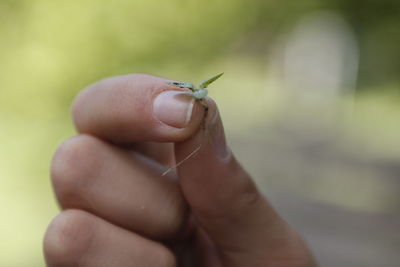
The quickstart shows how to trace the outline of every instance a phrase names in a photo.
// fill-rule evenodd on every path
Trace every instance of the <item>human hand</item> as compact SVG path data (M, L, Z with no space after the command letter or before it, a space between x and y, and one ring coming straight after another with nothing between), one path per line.
M299 236L275 211L257 189L253 181L235 159L226 144L221 120L215 103L207 97L208 113L204 118L204 108L183 89L166 85L169 80L148 75L136 74L105 79L88 87L78 95L73 106L73 119L79 134L62 144L55 154L52 164L51 173L55 193L63 211L50 223L44 239L44 253L48 266L84 266L93 267L110 266L171 267L175 266L192 267L307 267L316 266L306 246ZM162 175L168 167L187 158L175 171Z

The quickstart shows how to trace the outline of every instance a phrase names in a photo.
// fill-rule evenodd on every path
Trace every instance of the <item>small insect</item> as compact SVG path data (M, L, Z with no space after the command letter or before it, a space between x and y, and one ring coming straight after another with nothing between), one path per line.
M191 95L203 105L206 109L207 112L208 108L208 107L204 100L208 93L207 87L212 83L222 76L225 73L221 73L219 74L214 76L208 79L201 81L197 86L191 83L183 82L169 82L166 84L173 86L181 88L186 88L190 90L191 90Z
M204 100L208 93L207 87L212 83L222 76L225 73L221 73L219 74L214 76L208 79L201 81L197 86L191 83L183 82L167 82L167 84L173 86L181 88L186 88L190 90L193 97L195 99L201 103L204 107L205 109L204 118L206 118L208 113L208 106ZM162 175L163 176L165 175L185 162L196 155L199 151L201 148L201 144L185 158L166 170ZM203 124L204 129L205 128L205 124Z

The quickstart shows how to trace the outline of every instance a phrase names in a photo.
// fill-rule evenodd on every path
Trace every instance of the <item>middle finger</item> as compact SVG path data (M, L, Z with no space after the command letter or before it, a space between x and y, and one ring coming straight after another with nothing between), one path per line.
M80 135L65 142L57 151L52 163L52 178L57 198L64 209L74 208L86 210L125 228L152 238L161 239L167 239L176 235L183 224L187 207L173 173L168 176L162 176L165 167L137 153L133 153L116 147L89 135Z

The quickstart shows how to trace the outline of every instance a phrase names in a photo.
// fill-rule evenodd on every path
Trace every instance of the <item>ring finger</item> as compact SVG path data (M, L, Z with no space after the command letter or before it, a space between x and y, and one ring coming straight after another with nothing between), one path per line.
M48 267L62 267L73 266L92 267L113 266L117 267L136 266L161 267L176 267L176 262L175 257L171 251L161 244L150 240L105 221L89 213L79 210L69 210L63 212L55 218L48 228L44 241L44 253Z

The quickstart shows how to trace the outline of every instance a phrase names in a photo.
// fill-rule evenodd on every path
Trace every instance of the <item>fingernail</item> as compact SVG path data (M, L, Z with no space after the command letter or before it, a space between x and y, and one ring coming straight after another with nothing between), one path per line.
M189 93L180 91L164 91L157 96L154 101L153 106L153 111L156 118L165 124L177 128L183 128L188 125L189 121L190 121L194 104L194 99Z

